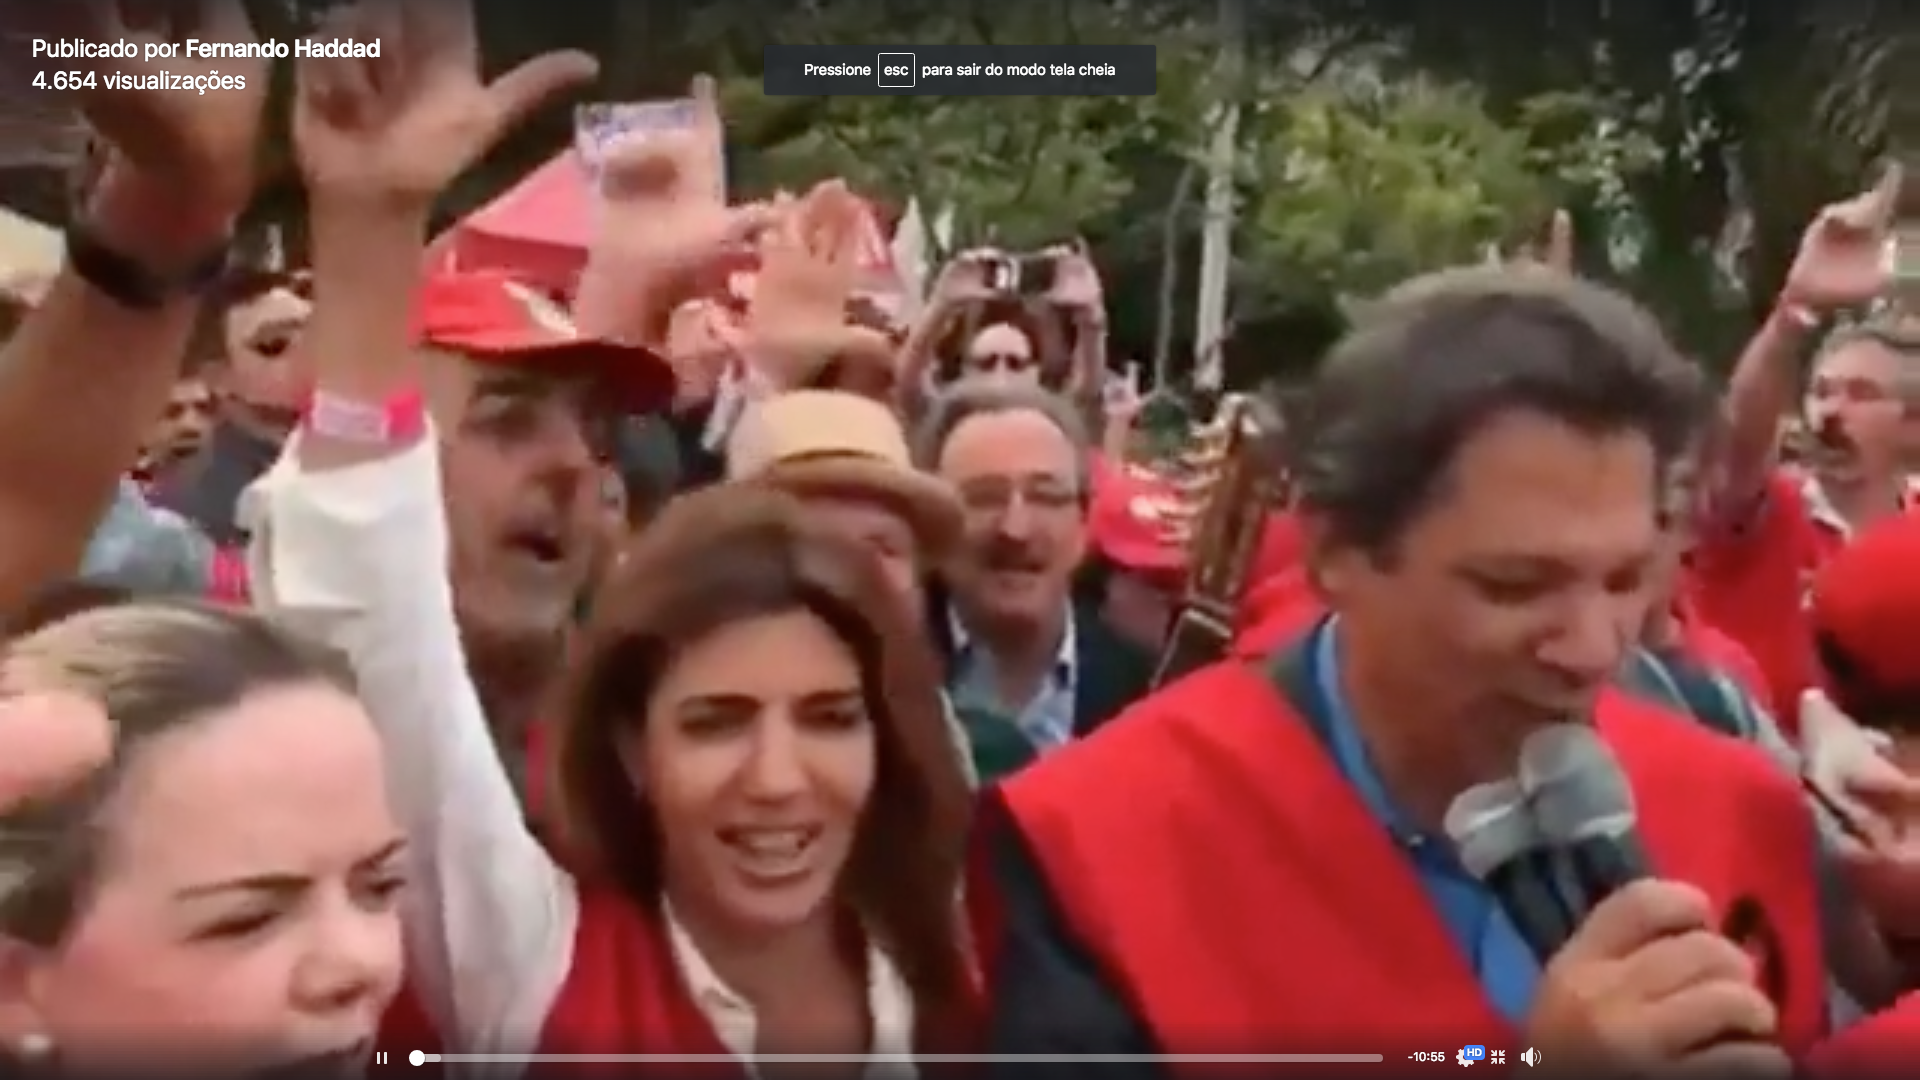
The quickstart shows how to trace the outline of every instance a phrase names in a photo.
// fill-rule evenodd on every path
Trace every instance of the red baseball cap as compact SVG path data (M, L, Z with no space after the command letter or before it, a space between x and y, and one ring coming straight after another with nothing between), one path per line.
M1814 577L1810 607L1811 624L1816 633L1824 637L1880 689L1905 691L1920 688L1920 670L1914 663L1913 643L1920 638L1920 514L1906 513L1871 526L1831 557Z
M1124 467L1109 467L1094 487L1088 518L1089 538L1095 550L1122 569L1159 576L1185 572L1188 554L1179 534L1180 495L1171 485Z
M557 302L534 287L500 271L449 271L430 274L416 296L411 329L415 343L455 351L485 363L587 376L610 390L623 411L633 415L660 412L670 404L676 391L676 375L665 359L651 349L582 336L570 314Z

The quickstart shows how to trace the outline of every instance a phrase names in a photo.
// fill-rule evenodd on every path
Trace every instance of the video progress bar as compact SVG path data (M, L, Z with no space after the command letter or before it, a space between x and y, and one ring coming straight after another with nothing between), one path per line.
M1018 1064L1135 1063L1208 1064L1284 1064L1288 1063L1353 1064L1384 1062L1383 1054L1263 1054L1241 1055L979 1055L931 1054L828 1055L798 1054L755 1055L754 1061L772 1064L957 1064L990 1063ZM733 1055L648 1055L559 1054L549 1055L442 1054L413 1051L407 1059L415 1066L431 1063L468 1064L602 1064L647 1063L670 1064L735 1063Z

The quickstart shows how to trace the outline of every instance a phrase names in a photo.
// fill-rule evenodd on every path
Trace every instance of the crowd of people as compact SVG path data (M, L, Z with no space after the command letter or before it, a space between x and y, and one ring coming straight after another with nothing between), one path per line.
M1377 1052L1386 1063L1449 1060L1470 1043L1602 1073L1891 1074L1920 1043L1920 665L1920 518L1908 513L1920 337L1886 257L1899 172L1812 221L1774 308L1719 388L1629 298L1575 275L1563 253L1423 275L1368 306L1260 447L1285 499L1240 508L1259 528L1217 657L1173 678L1160 662L1201 560L1190 479L1137 459L1138 391L1106 354L1106 307L1091 251L1050 249L1046 288L1010 293L991 250L955 256L911 318L860 294L857 198L835 179L763 204L727 201L711 83L695 81L696 123L614 144L597 180L596 236L577 284L560 297L508 267L464 268L428 257L428 218L445 189L523 117L593 78L590 57L550 53L485 81L464 2L336 6L317 34L384 43L378 58L301 57L290 125L308 199L309 269L234 274L226 255L270 125L265 61L219 60L245 91L78 91L104 152L67 233L67 265L0 352L0 612L0 1058L27 1068L346 1073L431 1050L455 1073L520 1073L527 1055L647 1055L769 1073L887 1076L1054 1061L1154 1077L1232 1055ZM193 35L232 42L251 34L240 5L207 0ZM186 372L189 337L210 309L222 355ZM137 40L176 31L112 23L88 32ZM1782 457L1784 416L1807 432L1803 454Z

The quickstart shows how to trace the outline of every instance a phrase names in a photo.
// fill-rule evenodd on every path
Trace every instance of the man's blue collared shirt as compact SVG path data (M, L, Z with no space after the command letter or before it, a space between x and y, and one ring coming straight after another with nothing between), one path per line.
M1001 702L993 658L981 642L973 641L956 615L950 623L955 649L955 663L949 689L954 700L961 705L1012 717L1022 732L1041 754L1064 745L1072 739L1078 678L1076 658L1077 643L1074 613L1068 608L1054 667L1031 699L1023 703Z
M1503 1014L1517 1023L1523 1020L1530 1008L1540 973L1539 963L1495 898L1460 864L1449 838L1421 833L1390 800L1360 735L1341 683L1337 620L1329 618L1314 631L1308 643L1313 693L1318 696L1318 712L1326 718L1328 745L1338 767L1409 860L1451 934L1467 956L1485 992Z

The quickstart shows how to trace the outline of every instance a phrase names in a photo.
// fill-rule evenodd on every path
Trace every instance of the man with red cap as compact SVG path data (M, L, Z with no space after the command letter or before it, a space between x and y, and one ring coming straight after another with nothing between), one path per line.
M600 524L602 470L621 416L657 411L670 402L675 384L670 367L651 351L583 337L566 311L553 299L503 272L446 273L427 280L418 294L412 320L413 338L429 359L423 370L423 401L439 435L446 507L451 533L450 572L459 621L473 675L513 774L523 773L517 753L561 656L561 648L604 537Z
M1187 567L1187 508L1176 488L1149 473L1122 466L1096 470L1088 519L1090 557L1083 570L1088 590L1098 596L1099 615L1111 629L1146 651L1158 651L1164 642L1184 584Z
M1905 514L1868 529L1830 559L1815 580L1809 608L1816 650L1825 672L1831 704L1818 696L1807 708L1810 769L1816 777L1831 770L1821 761L1838 750L1847 773L1845 789L1838 793L1864 821L1875 843L1845 852L1856 888L1877 917L1879 933L1894 953L1899 983L1910 989L1920 985L1920 852L1914 848L1914 827L1920 819L1920 665L1912 648L1920 633L1920 517ZM1909 1067L1920 1051L1920 995L1911 995L1829 1041L1814 1060L1817 1073L1828 1076L1890 1075Z
M675 378L666 363L651 351L584 337L557 302L502 271L436 274L421 285L411 316L411 336L424 357L420 396L388 403L387 428L397 432L433 419L450 542L448 576L470 676L482 700L495 745L527 804L537 813L540 742L537 712L560 670L567 634L607 537L602 525L602 467L621 416L658 411L672 400ZM409 994L393 1004L383 1029L383 1045L424 1048L439 1045L430 1022ZM342 490L329 498L378 500L379 493ZM299 543L301 536L291 530L282 542Z

